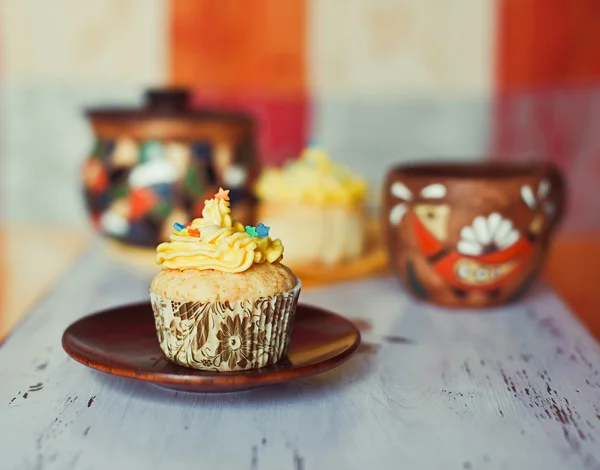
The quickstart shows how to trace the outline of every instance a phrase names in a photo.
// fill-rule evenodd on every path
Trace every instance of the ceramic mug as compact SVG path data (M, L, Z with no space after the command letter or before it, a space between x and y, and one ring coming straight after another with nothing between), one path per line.
M499 305L517 300L530 288L539 273L552 235L563 213L564 199L564 181L557 168L546 164L424 164L420 165L403 165L392 168L387 175L384 198L385 233L392 267L412 293L419 298L441 305L457 307L482 307Z

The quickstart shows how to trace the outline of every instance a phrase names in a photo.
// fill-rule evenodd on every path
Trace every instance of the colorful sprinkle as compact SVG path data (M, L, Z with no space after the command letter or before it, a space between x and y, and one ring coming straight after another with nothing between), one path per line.
M176 222L175 224L174 222L173 228L178 231L180 231L184 229L185 227L184 225Z
M223 188L219 188L218 194L217 192L214 197L218 199L223 199L227 201L229 201L230 200L229 195L230 190L223 190Z
M199 229L195 228L191 229L188 229L188 234L192 237L200 238L200 233Z
M250 226L246 226L245 229L246 233L253 237L257 237L258 236L257 229L254 227Z
M260 223L259 224L256 229L256 231L259 237L266 237L269 235L270 227L263 225L265 224Z

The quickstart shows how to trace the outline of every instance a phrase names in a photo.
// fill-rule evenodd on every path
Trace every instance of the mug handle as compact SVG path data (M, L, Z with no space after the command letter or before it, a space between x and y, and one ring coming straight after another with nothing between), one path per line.
M547 230L549 235L553 232L562 221L564 217L566 202L566 195L567 189L566 181L562 172L557 166L552 164L548 165L546 177L550 183L549 202L553 205L554 210L550 217L550 223Z

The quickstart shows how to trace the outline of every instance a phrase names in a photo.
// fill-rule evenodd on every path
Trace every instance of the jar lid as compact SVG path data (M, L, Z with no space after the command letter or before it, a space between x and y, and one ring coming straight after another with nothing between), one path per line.
M205 120L240 121L252 121L251 117L246 114L238 112L230 112L216 109L191 107L191 94L187 88L152 88L145 91L145 100L142 108L108 107L89 108L85 111L87 116L91 119L114 120L139 120L162 119Z

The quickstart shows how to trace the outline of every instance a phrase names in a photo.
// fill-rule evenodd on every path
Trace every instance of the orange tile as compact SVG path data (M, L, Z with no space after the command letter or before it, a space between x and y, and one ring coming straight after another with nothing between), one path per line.
M574 86L596 84L600 82L600 5L597 0L500 0L499 4L497 64L497 85L500 92L513 92L537 90L553 86Z
M171 81L173 85L192 86L196 89L222 93L271 95L303 95L306 87L306 56L305 52L306 14L305 0L171 0L171 28L170 32L171 50Z
M553 244L546 263L544 271L545 278L549 283L570 306L582 322L595 337L600 341L600 231L592 231L584 233L559 234Z

